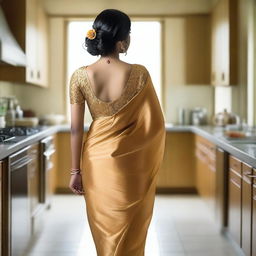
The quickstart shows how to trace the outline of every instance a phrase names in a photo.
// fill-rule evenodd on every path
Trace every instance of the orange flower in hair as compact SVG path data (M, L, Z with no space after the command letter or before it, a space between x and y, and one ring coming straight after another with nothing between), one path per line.
M95 29L91 29L87 31L86 37L90 39L91 40L93 40L96 36L96 30Z

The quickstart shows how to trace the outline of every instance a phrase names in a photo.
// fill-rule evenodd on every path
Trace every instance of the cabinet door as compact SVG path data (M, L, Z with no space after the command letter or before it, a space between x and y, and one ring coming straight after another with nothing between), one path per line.
M2 181L3 165L3 161L0 161L0 229L1 227L0 232L0 256L2 255Z
M170 191L195 191L195 175L194 148L194 134L190 132L167 132L166 137L165 151L164 156L163 163L159 171L157 187L158 192L167 190Z
M29 163L28 170L28 182L29 190L30 204L30 208L31 216L33 216L39 205L39 145L38 143L30 147L29 150L29 157L31 158L31 162Z
M213 85L218 85L225 86L232 85L237 83L237 61L238 55L237 51L238 47L237 24L237 0L219 0L213 9L212 16L212 78L211 80Z
M228 211L228 229L231 236L238 245L241 246L241 207L242 203L241 194L241 184L242 184L240 175L232 169L230 169L229 172L229 197L228 202L229 200Z
M37 28L37 0L26 0L26 56L27 60L26 75L26 82L35 84L37 80L36 73L37 59L36 61L37 51L37 35L38 37Z
M249 166L243 163L242 168L243 175L242 194L242 245L242 249L246 256L251 256L251 227L252 223L251 219L252 215L252 205L251 207L252 199L252 178L249 178L248 175L252 175L252 168Z
M253 207L253 217L252 222L253 220L252 229L252 256L256 256L256 242L255 244L256 238L256 180L255 182L254 180L255 184L253 184L253 203L252 201ZM254 173L256 176L256 171Z
M41 2L38 2L37 7L37 47L36 68L36 76L37 84L46 87L48 86L48 37L48 33L47 18L42 6L41 7Z

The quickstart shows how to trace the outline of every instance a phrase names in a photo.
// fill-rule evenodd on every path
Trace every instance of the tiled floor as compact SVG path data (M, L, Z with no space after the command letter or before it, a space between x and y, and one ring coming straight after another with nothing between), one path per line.
M210 213L204 201L195 195L157 195L156 198L154 212L147 239L145 256L236 256L236 253L226 238L220 235L212 220ZM57 195L54 196L51 210L47 214L47 222L35 245L26 256L96 256L96 254L85 213L85 203L82 196L70 195Z

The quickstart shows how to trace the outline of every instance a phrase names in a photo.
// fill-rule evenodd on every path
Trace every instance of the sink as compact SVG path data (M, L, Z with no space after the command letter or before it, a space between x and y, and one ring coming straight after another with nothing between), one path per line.
M233 143L244 144L256 144L256 137L254 136L250 136L239 138L229 137L223 136L224 139L229 142L233 144Z

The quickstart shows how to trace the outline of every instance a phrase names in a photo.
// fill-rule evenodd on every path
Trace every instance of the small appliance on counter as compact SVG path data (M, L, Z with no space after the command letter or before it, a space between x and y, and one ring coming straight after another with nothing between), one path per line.
M225 108L223 112L220 112L215 115L214 116L212 121L215 126L224 126L222 127L232 124L238 124L240 123L240 119L239 116L233 113L228 112Z
M206 125L207 123L207 110L206 108L196 107L191 110L190 119L191 121L189 122L193 125Z

